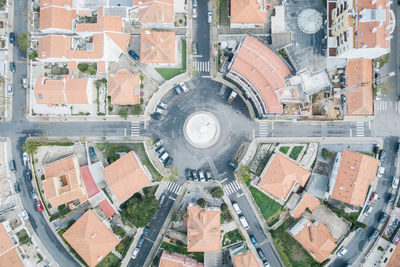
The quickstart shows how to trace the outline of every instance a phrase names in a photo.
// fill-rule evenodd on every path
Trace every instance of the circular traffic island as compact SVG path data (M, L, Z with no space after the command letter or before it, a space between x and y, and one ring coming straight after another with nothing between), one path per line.
M217 118L211 113L206 111L197 111L199 112L192 113L186 120L183 127L183 130L185 138L189 144L197 148L207 148L213 145L218 141L220 134L220 125Z

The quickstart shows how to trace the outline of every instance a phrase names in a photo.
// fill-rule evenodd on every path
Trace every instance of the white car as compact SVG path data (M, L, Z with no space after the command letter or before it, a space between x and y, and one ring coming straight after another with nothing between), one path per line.
M28 220L29 219L28 212L27 214L26 210L24 210L20 213L21 217L25 220Z
M186 93L190 90L189 89L185 84L186 83L182 82L181 81L180 86L185 94Z
M136 259L137 256L139 251L139 248L135 248L133 251L131 258L134 259Z
M240 214L241 212L239 205L235 202L233 203L232 204L232 205L234 209L237 214Z
M367 215L371 214L372 210L373 210L372 206L368 206L366 207L364 212L365 216L369 216Z
M340 257L344 256L347 252L347 248L346 250L343 246L342 249L341 247L337 253L337 256Z
M157 106L163 109L167 109L167 104L163 102L160 100L159 102L158 100Z
M193 19L196 19L197 17L197 9L195 8L193 8Z
M211 24L212 22L212 12L208 12L208 23Z
M25 77L23 80L22 78L22 83L24 88L26 89L28 86L28 81Z
M165 110L158 107L155 107L154 112L157 113L162 114L160 115L165 115L166 114Z
M393 177L392 186L392 188L397 189L399 185L399 178L400 177L397 176Z
M12 85L8 85L8 88L7 92L9 96L13 96L14 92L13 90L13 86Z
M29 157L27 152L24 152L23 155L23 162L24 166L28 166L29 164Z

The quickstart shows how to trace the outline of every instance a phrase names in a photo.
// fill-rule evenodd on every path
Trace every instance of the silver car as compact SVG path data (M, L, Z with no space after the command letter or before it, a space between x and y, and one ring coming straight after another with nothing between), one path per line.
M163 102L160 100L159 102L158 100L157 106L163 109L167 109L167 104Z
M186 83L182 82L181 81L180 86L185 94L186 93L190 90L189 89L185 84Z
M7 92L9 96L13 96L14 92L13 91L13 85L8 85L8 89Z
M158 107L157 106L154 110L155 113L158 113L164 115L166 114L165 110Z

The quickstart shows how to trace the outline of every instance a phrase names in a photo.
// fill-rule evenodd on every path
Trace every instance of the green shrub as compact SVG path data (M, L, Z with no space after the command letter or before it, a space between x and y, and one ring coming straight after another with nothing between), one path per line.
M197 200L197 202L198 206L199 206L203 208L205 208L207 203L206 202L204 198L201 198Z
M223 187L217 186L215 187L214 187L208 190L212 197L215 198L222 198L224 194L224 192L222 188Z

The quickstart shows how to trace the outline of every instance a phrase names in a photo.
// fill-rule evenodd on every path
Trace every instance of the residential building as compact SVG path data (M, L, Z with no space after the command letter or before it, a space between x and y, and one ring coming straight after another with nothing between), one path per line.
M389 8L393 1L389 0L327 0L328 40L328 57L349 58L365 58L374 59L390 52L390 40L395 27L395 17L394 12Z
M395 245L391 245L391 246L385 254L385 256L389 256L389 260L387 262L387 258L384 258L381 263L380 261L381 266L391 267L395 267L399 265L400 259L400 247L397 243L396 247Z
M259 265L257 261L256 256L250 251L246 251L248 252L240 253L239 253L233 256L232 259L234 267L258 267Z
M371 116L374 114L373 107L373 92L372 88L373 70L373 63L371 59L352 59L348 61L346 68L346 87L350 87L345 91L346 95L346 104L347 110L346 115L351 116Z
M106 217L109 218L113 216L116 212L115 210L108 199L105 199L101 201L98 205L103 212Z
M324 261L329 257L331 253L336 247L336 239L332 237L332 236L328 227L322 223L316 221L312 222L308 219L303 216L289 231L292 236L301 244L314 259L320 263Z
M141 33L140 42L140 63L168 64L175 64L175 32L157 32L145 31Z
M133 151L127 153L116 161L104 168L102 172L107 184L120 203L125 201L135 193L139 191L144 187L150 184L151 180L150 174L144 168Z
M7 232L7 231L2 223L0 223L0 267L6 267L10 266L17 267L23 267L24 265L18 253L14 244L10 238Z
M300 200L294 208L290 211L290 215L296 219L300 218L306 210L309 210L311 212L315 210L321 203L320 200L319 200L311 195L309 193L305 192Z
M134 0L133 2L137 3L137 22L141 24L143 28L144 27L152 28L167 27L174 27L174 0Z
M268 2L267 0L230 0L230 28L251 28L264 27L266 23L267 19L267 10L271 10L273 8L273 4Z
M37 80L34 89L34 93L36 101L39 104L55 105L58 104L88 104L92 102L92 89L93 83L91 79L87 78L73 78L69 76L66 76L60 80L40 76Z
M119 242L118 238L113 233L109 228L107 228L98 216L93 210L87 210L66 232L61 235L86 263L90 267L95 266L113 250Z
M168 252L164 250L161 256L160 261L158 267L204 267L204 265L189 257L174 253L173 254L169 254Z
M61 0L57 1L47 0L41 0L40 3L40 13L39 30L44 33L71 33L73 30L73 21L76 16L76 12L73 8L72 0Z
M215 208L204 209L198 206L188 206L187 209L188 218L187 223L187 250L190 252L216 252L221 250L220 225L220 210Z
M356 207L363 206L367 195L369 186L376 176L379 163L379 160L373 157L357 152L345 150L341 153L337 153L331 176L329 183L329 195L331 198Z
M138 73L133 73L129 71L124 69L120 69L114 74L109 74L108 79L108 95L111 96L111 104L118 105L134 105L140 103L140 81Z
M288 198L290 194L294 189L298 185L304 187L310 177L311 173L286 156L280 153L275 153L270 159L260 176L261 180L258 182L258 187L265 192L280 202L285 202Z
M81 203L87 200L87 194L82 180L78 161L74 155L43 166L43 171L45 178L42 183L45 197L47 201L49 201L52 207L56 207L77 200Z
M282 105L279 101L275 90L286 87L285 79L292 75L285 63L276 53L264 44L253 37L246 35L243 42L240 45L232 61L228 67L229 70L226 76L228 78L241 87L245 94L254 104L255 110L259 117L269 114L280 114L284 111Z

